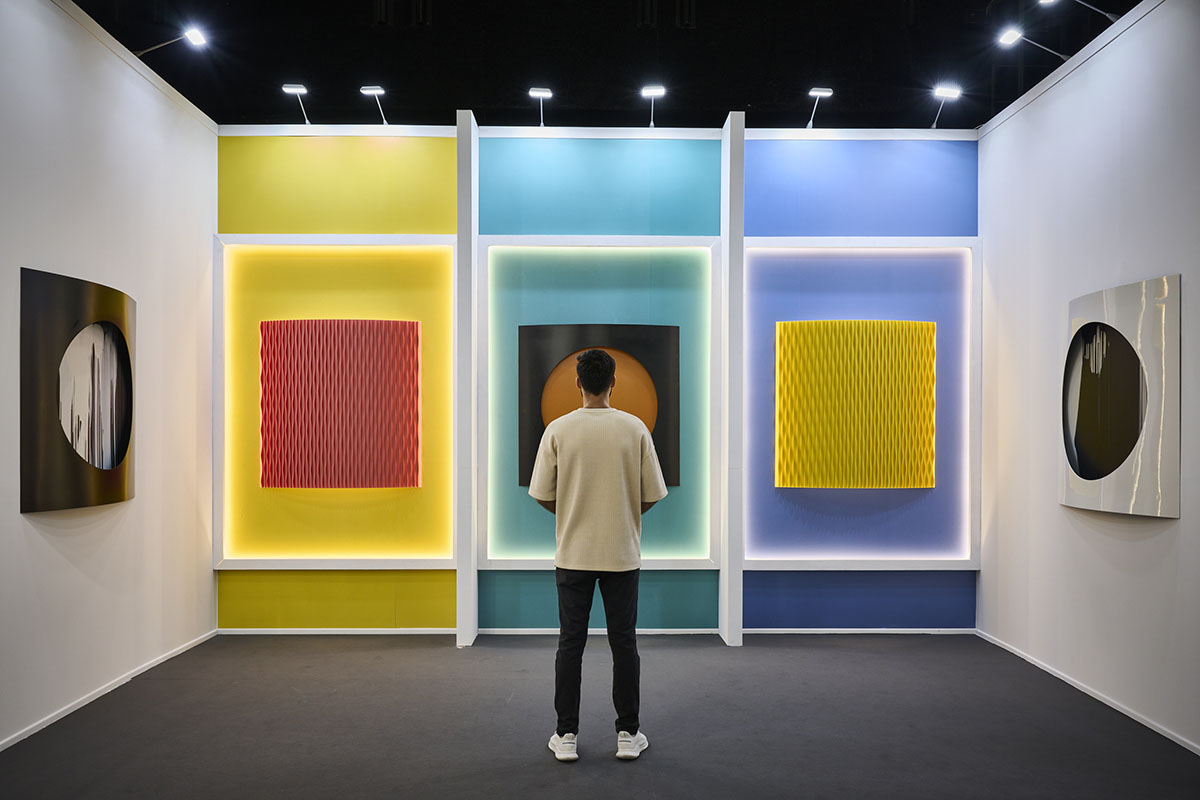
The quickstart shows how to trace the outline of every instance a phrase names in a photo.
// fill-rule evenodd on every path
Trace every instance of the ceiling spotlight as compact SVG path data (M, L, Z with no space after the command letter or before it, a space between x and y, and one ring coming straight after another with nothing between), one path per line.
M207 41L204 35L198 28L193 27L186 30L179 36L144 49L134 51L133 55L139 57L149 52L182 40L186 38L193 46L199 47L205 45Z
M539 126L544 126L544 122L543 101L552 98L552 91L548 88L533 87L528 90L529 96L539 100Z
M933 93L934 97L940 100L939 107L931 128L936 128L938 120L946 102L958 100L962 94L962 89L958 85L948 84L939 84L934 88Z
M820 99L833 96L833 90L829 88L815 87L809 90L808 96L815 98L811 115L806 127L812 129L816 110L819 103Z
M388 123L382 109L380 98L385 92L381 86L372 85L370 86L364 86L360 87L360 93L367 96L372 96L375 100L383 121L386 126Z
M284 93L292 95L296 97L300 105L304 119L306 125L310 123L303 105L301 96L308 93L305 86L301 84L284 84L281 89Z
M1073 0L1077 3L1104 16L1112 22L1118 21L1119 17L1116 15L1102 10L1082 0ZM1053 5L1057 0L1039 0L1039 5Z
M1022 40L1050 53L1062 59L1064 62L1068 60L1067 56L1038 43L1026 37L1021 29L1016 27L1010 27L1002 31L997 40L1000 45L1005 47L1009 47Z
M651 103L651 110L649 127L654 128L654 102L656 98L660 98L665 96L666 89L661 85L644 86L641 90L641 97L650 99Z

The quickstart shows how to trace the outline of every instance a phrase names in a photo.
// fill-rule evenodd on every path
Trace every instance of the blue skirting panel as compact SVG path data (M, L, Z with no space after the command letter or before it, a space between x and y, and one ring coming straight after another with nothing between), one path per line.
M667 235L720 236L721 141L706 140L482 138L479 144L479 223L481 235Z
M746 143L745 178L745 235L750 236L976 236L978 231L978 142L933 140L751 140Z
M976 571L748 571L744 573L744 628L844 628L974 628L976 624Z
M643 571L639 582L639 629L716 629L718 624L718 572L714 570L671 571ZM557 595L554 570L509 571L505 570L480 570L479 575L479 628L558 628ZM590 621L591 627L605 627L605 620L601 598L597 588Z

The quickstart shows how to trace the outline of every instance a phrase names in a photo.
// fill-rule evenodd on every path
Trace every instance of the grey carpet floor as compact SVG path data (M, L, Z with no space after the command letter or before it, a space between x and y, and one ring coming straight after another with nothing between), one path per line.
M222 636L209 641L122 686L0 755L0 796L18 798L374 798L870 798L1200 798L1200 757L1004 651L973 636L747 636L745 648L728 648L712 636L642 636L643 725L652 745L637 762L617 761L609 695L611 662L604 637L592 636L585 661L579 762L560 765L545 745L552 728L553 637L481 637L474 647L458 651L448 636Z

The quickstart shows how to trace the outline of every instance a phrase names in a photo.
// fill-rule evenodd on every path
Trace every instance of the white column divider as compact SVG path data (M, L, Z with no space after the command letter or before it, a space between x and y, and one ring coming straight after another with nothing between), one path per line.
M478 406L479 387L475 366L478 359L477 312L479 304L478 273L478 126L471 110L458 110L457 115L456 148L457 154L457 243L454 270L454 332L453 451L455 467L454 494L454 546L456 573L456 645L461 648L472 645L478 634L477 503L477 458L479 453Z
M225 420L225 314L224 309L225 273L224 244L219 237L213 236L212 340L212 393L211 397L212 429L211 447L212 531L212 564L214 571L224 558ZM218 593L214 590L214 604Z
M744 549L743 510L743 391L744 221L745 112L731 112L722 130L721 226L722 299L725 328L722 349L721 395L724 401L720 406L723 445L718 466L723 478L722 484L719 591L719 633L728 646L741 646L743 642L743 571Z

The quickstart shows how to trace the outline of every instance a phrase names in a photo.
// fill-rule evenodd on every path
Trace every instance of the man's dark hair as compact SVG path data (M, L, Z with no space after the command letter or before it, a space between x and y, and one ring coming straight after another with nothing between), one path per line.
M591 395L600 395L610 386L615 372L615 361L609 354L599 349L590 349L581 353L577 357L577 373L583 389Z

